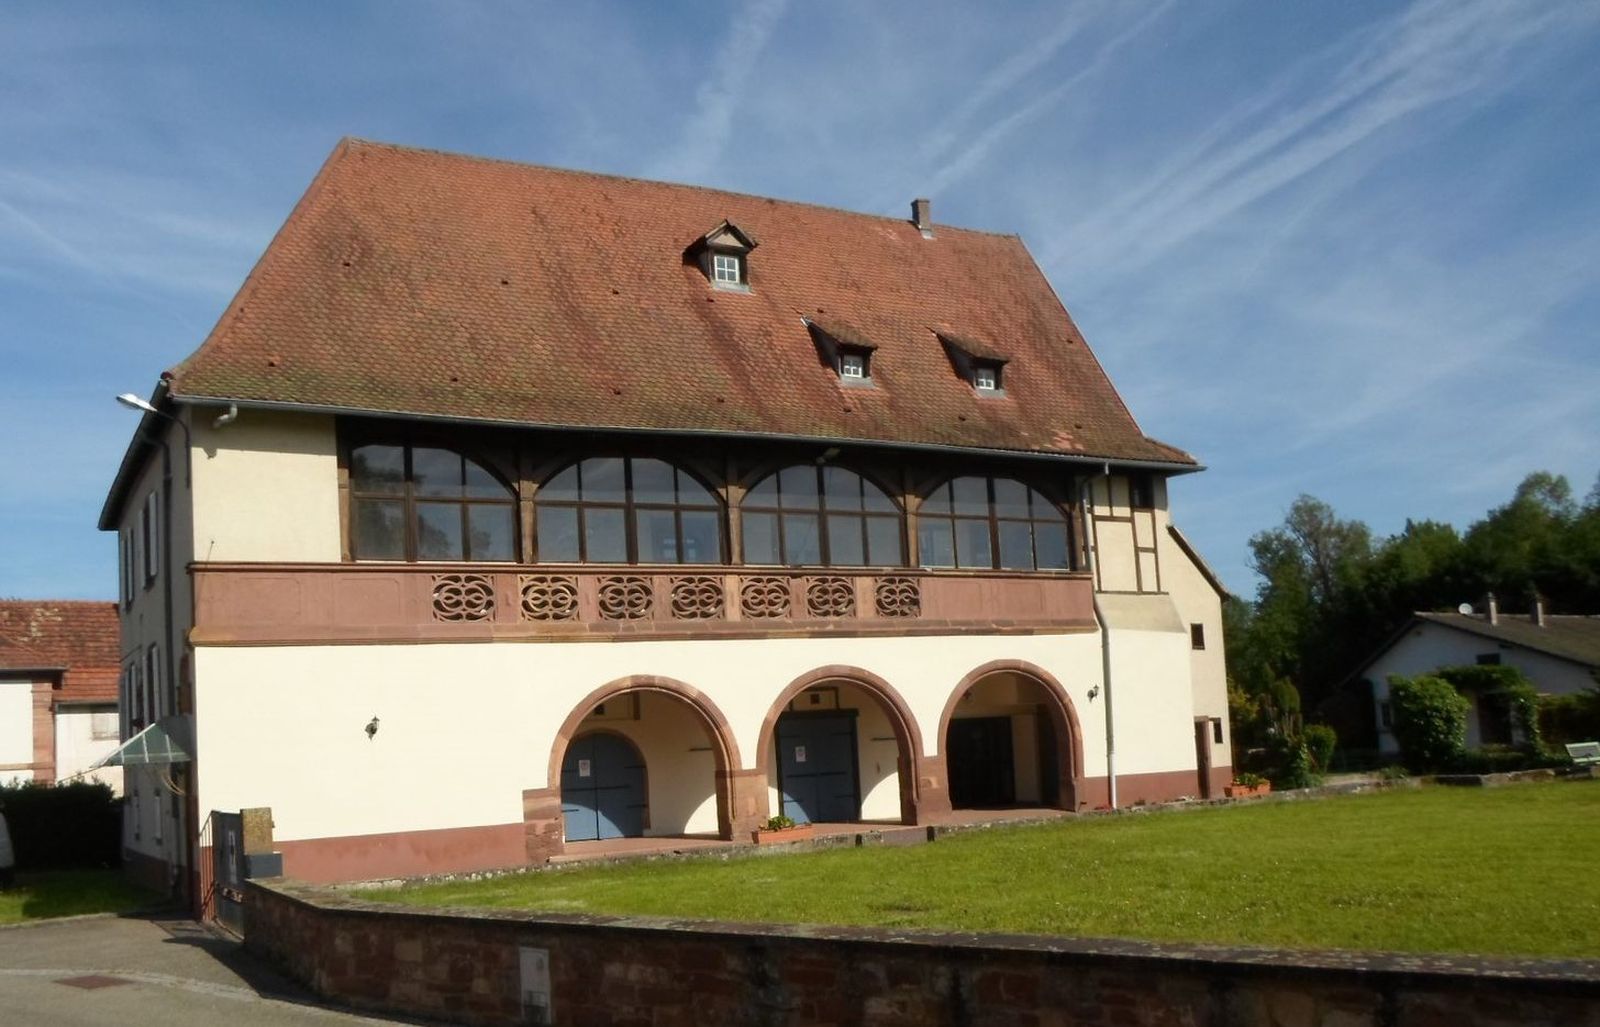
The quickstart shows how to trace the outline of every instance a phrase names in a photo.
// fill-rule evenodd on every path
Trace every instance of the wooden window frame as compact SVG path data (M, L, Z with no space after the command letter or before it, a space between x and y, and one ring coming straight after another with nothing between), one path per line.
M1017 573L1066 573L1075 571L1078 559L1074 546L1076 533L1070 511L1042 490L1022 478L985 473L981 474L958 474L945 478L922 494L918 509L919 531L921 520L936 521L949 524L953 551L956 541L955 526L957 522L983 520L978 514L955 514L953 483L964 478L977 478L985 481L989 533L990 563L988 567L962 566L959 561L959 552L954 552L956 562L946 569L969 570L989 570ZM1040 568L1038 562L1037 537L1032 527L1039 523L1056 524L1054 519L1033 515L1033 498L1035 494L1045 501L1063 528L1067 566L1060 568ZM1001 568L1000 526L1004 524L1025 524L1029 525L1031 568ZM1029 517L999 516L995 498L996 479L1017 482L1029 491ZM952 488L952 511L948 513L928 509L928 498L945 487ZM933 567L925 562L921 566Z
M570 509L576 512L578 563L594 563L588 557L587 510L622 510L626 563L630 566L727 566L729 555L727 508L718 491L700 475L679 463L649 454L625 454L605 452L588 454L564 462L542 480L534 496L534 530L537 544L539 515L541 509ZM672 511L675 545L681 560L673 563L640 563L638 515L639 510L650 512ZM624 489L622 502L583 499L582 464L595 459L617 459L623 461ZM718 534L716 560L708 562L690 563L681 559L684 552L683 514L689 512L711 512L715 514ZM674 503L638 502L635 497L633 464L635 460L657 460L674 470ZM575 500L544 498L545 484L574 467L576 471L579 498ZM685 503L678 496L677 474L685 475L698 484L711 496L711 504ZM536 545L535 562L570 563L566 560L546 561ZM619 566L612 562L601 566Z
M715 284L726 286L741 286L747 284L745 264L745 257L741 254L724 250L712 250L711 255L711 263L712 279ZM729 261L735 278L723 278L723 261Z
M521 536L517 488L493 464L476 453L447 441L428 438L375 436L352 440L346 448L347 462L350 466L348 494L348 547L354 561L382 562L517 563L519 558ZM414 485L413 452L417 448L443 450L480 468L505 490L503 498L459 496L418 496ZM361 501L399 502L404 512L401 555L398 560L360 555L356 507ZM451 504L457 506L460 519L463 556L441 560L419 558L418 503ZM483 559L471 555L470 509L477 506L502 507L510 512L512 533L509 556L504 559ZM399 491L385 492L362 490L354 475L354 454L367 446L387 446L401 449L403 454L403 480Z
M798 567L809 566L855 568L888 567L903 568L907 566L907 519L905 504L873 477L853 467L837 464L815 464L818 505L814 508L794 508L782 506L781 472L808 465L801 463L790 463L776 469L759 479L747 490L739 511L742 529L745 512L771 514L776 517L776 537L780 562L776 564L752 563L747 559L741 545L740 566L759 567ZM856 517L859 522L863 556L870 557L869 521L874 520L895 520L899 532L898 562L894 564L874 564L868 559L860 564L842 564L833 562L828 534L828 520L830 516ZM864 487L874 487L894 508L893 513L867 510L863 491L861 509L832 510L828 507L825 470L829 465L854 474ZM818 564L808 565L788 560L784 518L785 513L816 514L818 525ZM750 494L758 487L773 478L777 479L777 501L770 506L750 502Z

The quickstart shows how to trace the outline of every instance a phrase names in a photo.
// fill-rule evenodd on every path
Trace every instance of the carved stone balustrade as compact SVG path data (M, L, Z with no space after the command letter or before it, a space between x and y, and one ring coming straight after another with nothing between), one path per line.
M402 564L198 564L193 565L196 611L192 639L198 644L322 643L507 638L593 639L1061 632L1093 630L1091 583L1085 574L812 568L635 567Z

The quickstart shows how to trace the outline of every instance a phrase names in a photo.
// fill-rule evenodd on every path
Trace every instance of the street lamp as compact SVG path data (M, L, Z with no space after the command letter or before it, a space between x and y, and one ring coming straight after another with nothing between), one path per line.
M183 420L159 409L133 393L123 393L116 397L117 402L129 408L162 418L176 425L183 433L185 440L185 488L191 487L192 483L190 450L192 449L192 441L188 427ZM164 454L170 461L170 455L166 450L165 440L155 439L163 448Z

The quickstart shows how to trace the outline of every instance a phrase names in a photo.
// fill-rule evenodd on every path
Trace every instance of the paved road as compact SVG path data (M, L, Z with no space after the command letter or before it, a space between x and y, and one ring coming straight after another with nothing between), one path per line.
M360 1016L316 1004L306 993L254 960L238 944L191 921L178 919L95 917L0 928L0 1022L9 1027L125 1027L142 1024L248 1027L313 1025L317 1027L409 1023L417 1021Z

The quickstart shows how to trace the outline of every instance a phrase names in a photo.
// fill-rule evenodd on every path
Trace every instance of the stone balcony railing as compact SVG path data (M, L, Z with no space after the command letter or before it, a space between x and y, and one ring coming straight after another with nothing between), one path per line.
M681 637L834 634L919 634L986 631L1088 630L1093 626L1089 576L1075 573L1028 573L822 568L631 567L402 564L194 564L195 620L192 637L199 644L462 639L490 637Z

